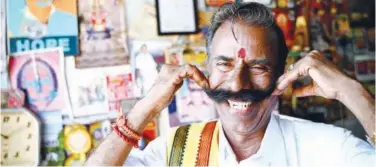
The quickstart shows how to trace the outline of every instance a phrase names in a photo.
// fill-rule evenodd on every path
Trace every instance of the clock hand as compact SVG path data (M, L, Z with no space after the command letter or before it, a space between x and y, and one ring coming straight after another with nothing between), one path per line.
M14 130L6 136L9 138L15 134L16 134L25 130L26 129L28 128L22 127L17 128L19 129Z
M5 139L9 139L9 136L8 136L1 134L1 136Z
M41 90L41 84L39 70L38 71L34 55L32 56L33 66L33 70L35 77L36 75L37 83L36 88L38 93L39 93L43 92Z

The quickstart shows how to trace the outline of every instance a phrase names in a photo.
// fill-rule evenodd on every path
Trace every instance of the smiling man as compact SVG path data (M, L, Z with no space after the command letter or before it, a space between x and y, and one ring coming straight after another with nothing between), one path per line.
M152 166L156 165L185 166L233 166L238 165L253 166L372 166L375 162L375 150L372 144L361 140L351 135L349 131L336 127L274 114L271 114L277 102L277 97L295 80L300 76L310 76L313 81L312 85L300 88L294 92L296 96L320 96L339 100L350 109L362 124L368 135L372 136L375 130L374 123L375 110L373 97L356 81L347 77L319 52L313 51L294 65L289 67L289 71L284 74L284 65L287 54L287 48L281 30L276 26L270 9L258 3L246 3L244 4L227 4L223 6L214 14L207 42L209 57L208 68L209 76L205 77L197 68L191 65L180 66L166 65L162 68L156 81L146 96L136 104L126 117L119 117L114 126L114 130L89 158L85 165L122 165L125 161L125 165ZM159 114L169 103L177 90L181 87L183 78L189 78L205 89L209 97L215 101L215 106L220 117L218 121L183 126L172 130L169 136L159 138L149 144L145 150L141 151L132 148L136 144L140 134L148 122Z

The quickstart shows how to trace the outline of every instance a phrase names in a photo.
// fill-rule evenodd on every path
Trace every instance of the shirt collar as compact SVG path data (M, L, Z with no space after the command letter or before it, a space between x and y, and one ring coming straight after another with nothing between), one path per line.
M24 9L24 16L29 19L32 20L38 20L38 19L30 10L28 6L27 5ZM49 15L51 16L56 10L56 7L53 5L51 5L51 10Z
M265 132L263 140L262 140L260 148L258 152L250 157L240 162L241 163L249 161L258 161L263 164L268 165L276 165L281 166L279 165L285 166L287 165L285 144L284 139L282 135L281 128L279 124L278 116L275 114L271 114L270 121ZM232 161L237 162L236 157L230 145L223 132L223 128L220 128L219 135L219 143L220 159L228 161L228 160ZM221 121L219 121L221 127L222 127Z

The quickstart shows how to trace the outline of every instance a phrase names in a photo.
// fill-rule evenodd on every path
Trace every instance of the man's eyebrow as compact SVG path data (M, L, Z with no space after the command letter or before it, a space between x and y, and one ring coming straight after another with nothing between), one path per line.
M223 55L219 55L219 56L214 57L214 60L218 60L217 61L219 60L226 61L234 61L234 58L228 57Z
M261 58L263 59L256 59L252 60L247 64L250 66L257 65L258 64L270 66L273 65L265 58Z

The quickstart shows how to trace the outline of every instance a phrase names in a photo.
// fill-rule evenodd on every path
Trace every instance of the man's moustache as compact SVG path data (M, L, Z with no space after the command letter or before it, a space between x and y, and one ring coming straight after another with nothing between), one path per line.
M277 85L276 83L276 79L272 79L270 84L269 84L267 88L261 89L242 89L236 92L235 92L221 88L216 89L204 88L205 93L207 94L209 98L210 98L218 103L220 103L225 102L230 99L238 101L248 102L257 103L269 97L273 92Z

